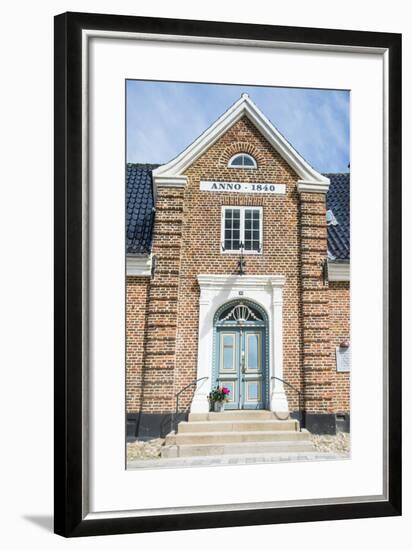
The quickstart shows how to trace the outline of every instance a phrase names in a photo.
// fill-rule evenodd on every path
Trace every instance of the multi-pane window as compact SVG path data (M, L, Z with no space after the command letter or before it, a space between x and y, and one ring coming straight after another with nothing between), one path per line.
M240 209L230 208L224 209L224 250L239 250L240 246Z
M222 251L227 252L238 252L242 247L245 253L260 253L262 248L262 207L223 207L222 214Z
M244 209L244 246L245 250L259 251L260 247L260 211L257 209Z

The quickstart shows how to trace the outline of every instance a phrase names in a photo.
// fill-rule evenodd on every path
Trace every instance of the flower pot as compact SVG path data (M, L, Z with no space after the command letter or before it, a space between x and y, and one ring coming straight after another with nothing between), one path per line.
M224 410L225 402L223 401L215 401L214 404L214 411L217 412L223 412Z

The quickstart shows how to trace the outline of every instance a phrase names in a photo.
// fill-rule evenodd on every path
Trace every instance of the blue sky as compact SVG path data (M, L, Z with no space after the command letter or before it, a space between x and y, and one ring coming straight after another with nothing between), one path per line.
M164 164L175 157L191 143L240 97L245 91L255 103L283 135L314 168L321 172L347 172L349 160L349 92L310 89L280 88L247 86L157 82L128 80L127 85L127 162L150 163Z

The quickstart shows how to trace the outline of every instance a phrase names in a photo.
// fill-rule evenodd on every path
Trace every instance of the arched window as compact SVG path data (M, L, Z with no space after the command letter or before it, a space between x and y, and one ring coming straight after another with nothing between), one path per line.
M250 323L263 323L264 321L261 313L254 305L246 303L243 301L236 301L235 303L231 303L226 309L223 309L218 317L217 322L219 324L229 324L233 323L242 324L249 322Z
M256 161L251 155L244 153L238 153L231 157L229 161L228 166L234 168L239 168L256 169L257 165Z

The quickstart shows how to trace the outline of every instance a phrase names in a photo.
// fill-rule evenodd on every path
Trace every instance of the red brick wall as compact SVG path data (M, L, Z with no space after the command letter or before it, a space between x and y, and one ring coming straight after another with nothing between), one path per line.
M327 236L325 195L321 193L306 193L301 193L301 217L300 221L301 239L302 282L303 346L303 371L305 410L312 413L332 413L334 405L334 390L332 382L333 367L330 343L329 322L329 306L328 283L324 280L322 266L327 254Z
M174 408L174 394L197 376L197 347L199 300L198 274L229 274L237 271L238 254L221 254L221 206L226 205L253 205L263 207L263 255L246 255L246 274L283 274L286 278L284 290L284 378L304 392L306 409L311 412L347 411L349 407L349 375L335 372L334 348L337 342L348 335L349 317L348 289L341 283L323 284L321 264L326 255L327 244L324 194L297 193L298 177L247 118L242 118L186 170L188 181L185 188L158 187L152 251L157 261L154 279L128 277L127 312L127 408L129 412L168 413ZM199 191L200 179L228 181L286 183L286 195L260 195ZM233 153L247 151L257 159L258 170L228 169L227 164ZM298 408L296 393L285 387L291 411ZM181 406L189 406L193 395L191 390L182 395Z
M127 277L126 298L126 403L127 412L138 412L141 405L143 364L147 306L148 297L149 281L149 277L136 277Z
M149 413L169 413L174 407L174 380L176 368L176 338L179 280L180 264L180 253L182 241L183 189L162 187L157 190L155 222L154 221L152 252L156 260L155 276L150 283L148 294L147 329L145 347L144 368L142 400L142 412Z
M336 372L335 347L340 345L341 341L350 340L350 291L349 282L330 282L329 287L330 321L331 344L332 348L334 370L332 379L335 390L335 408L336 412L350 412L350 373L342 372Z

